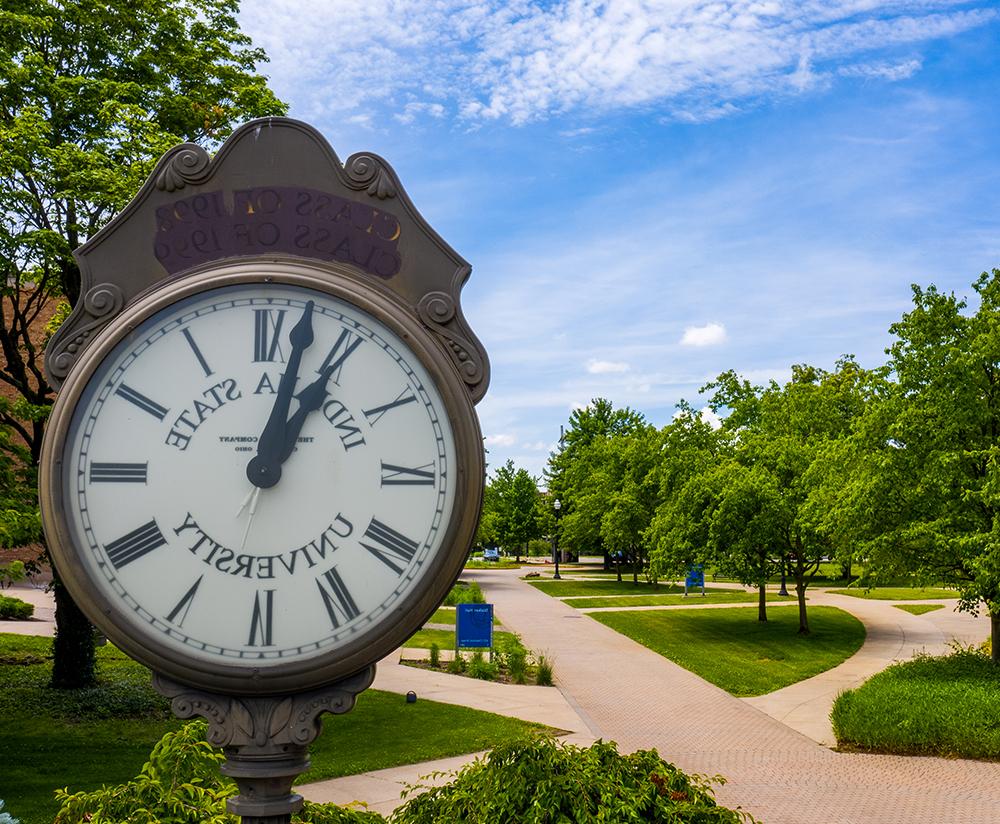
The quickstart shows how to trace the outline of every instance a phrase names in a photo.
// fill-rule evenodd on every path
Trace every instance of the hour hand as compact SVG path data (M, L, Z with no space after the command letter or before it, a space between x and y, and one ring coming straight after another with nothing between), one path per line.
M321 407L329 394L326 386L333 371L333 366L326 368L320 372L320 377L304 389L296 396L299 402L299 406L294 414L288 421L285 430L285 441L280 460L283 464L294 450L299 434L304 423L309 414Z

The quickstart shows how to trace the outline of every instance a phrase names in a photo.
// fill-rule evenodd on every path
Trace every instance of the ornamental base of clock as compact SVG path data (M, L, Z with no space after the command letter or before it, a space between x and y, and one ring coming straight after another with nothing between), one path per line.
M343 714L353 709L357 695L369 687L374 679L376 666L372 665L354 676L319 689L297 693L274 696L239 696L209 692L177 683L157 673L153 674L153 687L170 700L173 713L180 718L204 717L209 723L207 741L224 749L226 760L221 768L222 773L234 779L240 792L226 802L229 812L241 816L243 824L289 824L292 814L302 808L303 798L290 791L295 778L309 768L308 747L322 731L322 713Z

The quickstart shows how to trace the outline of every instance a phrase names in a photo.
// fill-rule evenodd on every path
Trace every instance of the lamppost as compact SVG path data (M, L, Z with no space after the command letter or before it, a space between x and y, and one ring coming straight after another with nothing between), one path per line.
M559 531L559 521L561 513L561 502L556 498L553 503L553 507L555 515L556 525L553 540L553 549L555 568L554 579L560 579L559 566L559 551L558 547Z

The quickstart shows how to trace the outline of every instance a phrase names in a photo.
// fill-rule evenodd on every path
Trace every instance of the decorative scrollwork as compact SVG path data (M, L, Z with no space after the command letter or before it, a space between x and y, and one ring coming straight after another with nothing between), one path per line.
M208 175L210 158L206 150L199 146L190 144L175 153L163 167L156 179L156 187L162 191L173 192L182 189L187 185L201 183Z
M455 301L449 294L442 292L430 292L423 296L417 305L418 317L443 340L463 380L471 386L476 386L483 381L485 373L484 365L474 349L457 328L458 323L449 325L456 318L457 308Z
M74 364L79 354L93 335L100 331L124 306L125 298L123 290L117 284L106 282L93 287L83 296L82 311L78 317L72 319L72 326L68 325L64 328L77 330L67 341L54 339L50 345L54 354L49 354L47 364L50 375L59 381L65 378Z
M357 154L348 159L345 170L349 186L356 190L364 190L371 196L382 200L395 197L397 193L397 189L392 177L381 160L371 155L363 154Z
M340 714L350 711L355 704L356 696L370 685L374 677L374 666L356 675L322 689L285 696L232 696L212 693L179 684L159 674L153 676L154 689L170 699L173 712L179 718L203 717L209 722L207 738L214 746L235 747L253 746L259 748L289 744L305 746L315 740L321 730L320 715L325 712Z

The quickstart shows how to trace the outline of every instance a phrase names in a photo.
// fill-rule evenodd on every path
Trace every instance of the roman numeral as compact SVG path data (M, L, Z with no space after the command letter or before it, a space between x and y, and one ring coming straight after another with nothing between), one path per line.
M89 466L89 479L91 483L102 482L127 483L147 483L148 463L106 463L92 462Z
M162 421L169 410L167 409L123 383L118 388L114 393L142 410Z
M407 386L392 402L362 411L370 426L374 426L382 417L386 412L394 408L416 401L415 395Z
M373 518L360 543L367 550L396 573L401 575L405 566L412 560L419 545L415 542L383 523ZM402 562L404 566L398 566L396 562ZM364 539L368 539L371 543L365 543Z
M105 546L108 557L115 570L119 569L167 543L155 521L152 520Z
M280 336L284 318L287 310L254 309L254 362L273 362L277 359L284 363L284 357L280 347Z
M178 626L182 626L202 580L204 576L200 576L197 580L183 596L174 608L165 618L173 624L174 623Z
M332 625L334 629L339 628L341 615L346 623L361 615L360 611L336 568L333 567L315 580L318 587Z
M263 590L264 597L263 608L261 601L261 590L255 594L254 606L252 613L248 646L273 646L273 597L275 590Z
M189 328L183 328L182 333L194 354L206 377L212 375L213 372L193 338Z
M341 332L337 340L317 371L321 373L329 373L334 383L339 385L341 371L345 361L360 345L364 339L345 328Z
M400 485L434 485L435 479L434 464L430 463L419 467L410 468L386 463L382 460L381 465L382 474L381 481L381 486Z

